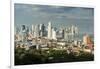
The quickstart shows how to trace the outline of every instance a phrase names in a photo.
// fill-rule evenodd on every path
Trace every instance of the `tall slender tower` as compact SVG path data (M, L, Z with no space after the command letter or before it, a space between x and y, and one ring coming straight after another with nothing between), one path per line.
M40 35L41 37L45 36L45 25L44 24L40 24Z
M56 36L56 32L54 28L52 28L52 37L51 38L56 40L57 39Z
M34 34L35 27L36 26L32 25L32 34Z
M48 39L51 39L52 37L52 26L50 21L48 24Z
M39 25L35 25L34 37L39 37Z
M32 25L32 29L31 27L32 33L33 38L34 37L35 29L35 25Z
M74 39L75 31L75 26L73 24L71 27L71 37L72 35L71 39L73 40Z
M75 27L75 34L79 35L77 34L79 34L79 30L78 27Z
M22 25L21 29L22 41L25 42L26 40L26 26L24 25Z
M69 32L68 28L65 28L64 31L64 40L67 41L69 40Z

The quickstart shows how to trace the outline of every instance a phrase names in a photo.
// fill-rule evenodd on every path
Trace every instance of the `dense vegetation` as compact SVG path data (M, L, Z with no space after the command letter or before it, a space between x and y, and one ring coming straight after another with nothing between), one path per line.
M94 59L94 55L89 53L80 52L79 56L75 56L75 53L71 53L69 54L65 51L67 50L53 50L51 49L47 51L45 50L46 51L33 49L26 50L21 48L17 48L16 50L15 48L15 65L24 65L33 64L37 64L52 63L67 62L83 61L93 61Z

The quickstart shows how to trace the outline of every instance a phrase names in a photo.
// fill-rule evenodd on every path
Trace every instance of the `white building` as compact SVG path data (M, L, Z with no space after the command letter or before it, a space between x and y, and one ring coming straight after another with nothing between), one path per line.
M75 27L75 34L78 35L79 33L78 27Z
M34 34L35 27L36 26L32 25L32 34Z
M64 39L65 41L69 40L69 30L66 28L65 27L64 34Z
M72 39L71 37L72 41L74 39L75 31L75 26L73 24L71 27L71 33Z
M52 28L52 39L56 40L57 39L56 36L56 30L55 32L54 28Z
M51 39L52 37L52 26L50 21L48 24L48 39Z
M34 37L39 37L39 25L35 25L34 33Z

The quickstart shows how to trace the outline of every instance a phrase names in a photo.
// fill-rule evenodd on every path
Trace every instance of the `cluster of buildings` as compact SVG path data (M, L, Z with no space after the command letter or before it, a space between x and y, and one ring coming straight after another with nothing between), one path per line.
M48 22L48 26L43 25L45 24L40 24L32 25L32 27L31 28L25 25L22 25L20 29L18 28L15 29L15 46L16 48L20 47L21 48L25 48L27 50L30 48L32 48L44 50L49 50L47 49L51 48L55 50L67 50L67 52L71 52L76 51L74 52L79 52L80 50L88 52L93 53L94 45L93 41L90 36L86 34L87 35L84 35L82 40L80 39L78 39L79 34L79 30L77 26L72 25L71 27L59 28L53 27L51 22Z
M15 29L15 36L16 36L15 40L17 40L21 41L19 40L24 41L26 39L27 41L26 37L30 37L30 39L40 37L44 37L44 38L57 40L58 39L62 39L66 41L69 40L74 39L75 36L78 35L78 28L76 26L72 25L72 26L67 28L63 28L57 29L56 27L52 27L52 23L50 22L49 22L47 27L43 24L32 25L32 27L30 28L24 25L22 25L20 29L18 28Z

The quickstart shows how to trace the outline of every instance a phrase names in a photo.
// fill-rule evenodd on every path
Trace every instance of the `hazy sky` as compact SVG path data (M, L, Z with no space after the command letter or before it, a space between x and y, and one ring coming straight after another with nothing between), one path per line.
M73 25L71 24L78 26L80 31L80 32L85 33L93 34L94 30L94 10L93 8L89 8L75 7L58 6L39 5L27 4L17 4L19 3L15 4L14 8L15 14L15 26L23 25L23 24L27 25L31 26L29 25L36 24L42 24L40 23L47 25L50 20L51 22L53 27L57 27L58 28L63 26L66 27Z

